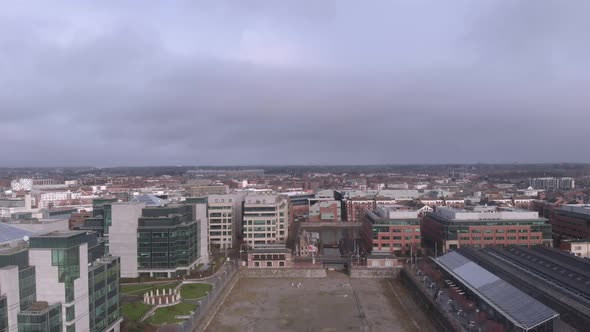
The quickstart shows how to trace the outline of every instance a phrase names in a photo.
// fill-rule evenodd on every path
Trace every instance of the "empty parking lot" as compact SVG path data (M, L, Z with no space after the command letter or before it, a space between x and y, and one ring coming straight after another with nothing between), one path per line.
M207 331L231 332L236 331L429 331L435 330L428 319L414 303L403 288L394 280L360 279L349 279L346 275L336 272L330 272L327 278L241 278L233 289L208 327Z

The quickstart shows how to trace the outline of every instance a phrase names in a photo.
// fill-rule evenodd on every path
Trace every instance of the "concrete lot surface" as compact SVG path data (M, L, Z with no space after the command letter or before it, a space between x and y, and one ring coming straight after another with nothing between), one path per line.
M255 331L376 331L435 331L428 318L416 305L403 287L395 280L361 279L351 279L339 272L329 272L328 278L242 278L235 286L208 327L207 331L216 332Z

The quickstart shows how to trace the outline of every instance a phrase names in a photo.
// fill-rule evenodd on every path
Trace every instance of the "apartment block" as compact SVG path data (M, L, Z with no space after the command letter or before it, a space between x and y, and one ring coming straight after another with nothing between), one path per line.
M545 177L541 178L530 178L530 186L535 189L562 189L569 190L575 188L575 180L570 177L563 177L559 178L555 177Z

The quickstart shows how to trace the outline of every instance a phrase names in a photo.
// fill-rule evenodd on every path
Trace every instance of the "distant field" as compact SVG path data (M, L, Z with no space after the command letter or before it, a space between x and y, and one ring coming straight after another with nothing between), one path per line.
M411 302L404 289L394 280L391 284L386 280L364 279L350 279L342 273L331 272L327 278L316 279L292 278L243 278L237 283L208 327L207 331L216 332L261 331L386 331L390 332L401 331L435 331L426 315ZM290 286L299 282L303 284L299 288ZM399 302L398 297L403 298L404 306Z

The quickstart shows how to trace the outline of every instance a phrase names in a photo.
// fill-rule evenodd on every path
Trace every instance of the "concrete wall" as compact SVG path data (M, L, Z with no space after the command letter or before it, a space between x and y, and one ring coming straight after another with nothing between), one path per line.
M138 220L142 214L142 210L146 205L143 203L122 203L118 204L112 204L112 224L109 229L109 251L112 255L121 257L121 278L133 278L138 277L137 246L137 236Z
M244 269L242 273L243 277L255 278L260 277L266 278L267 277L290 278L319 278L326 277L326 270L322 268L316 269L272 269L268 268L264 269L259 269L254 268L250 269Z
M401 268L380 269L360 268L352 268L349 272L351 278L398 278Z
M18 330L17 315L20 310L19 278L18 266L9 266L4 268L0 268L0 295L7 295L8 321L8 332L15 332Z

